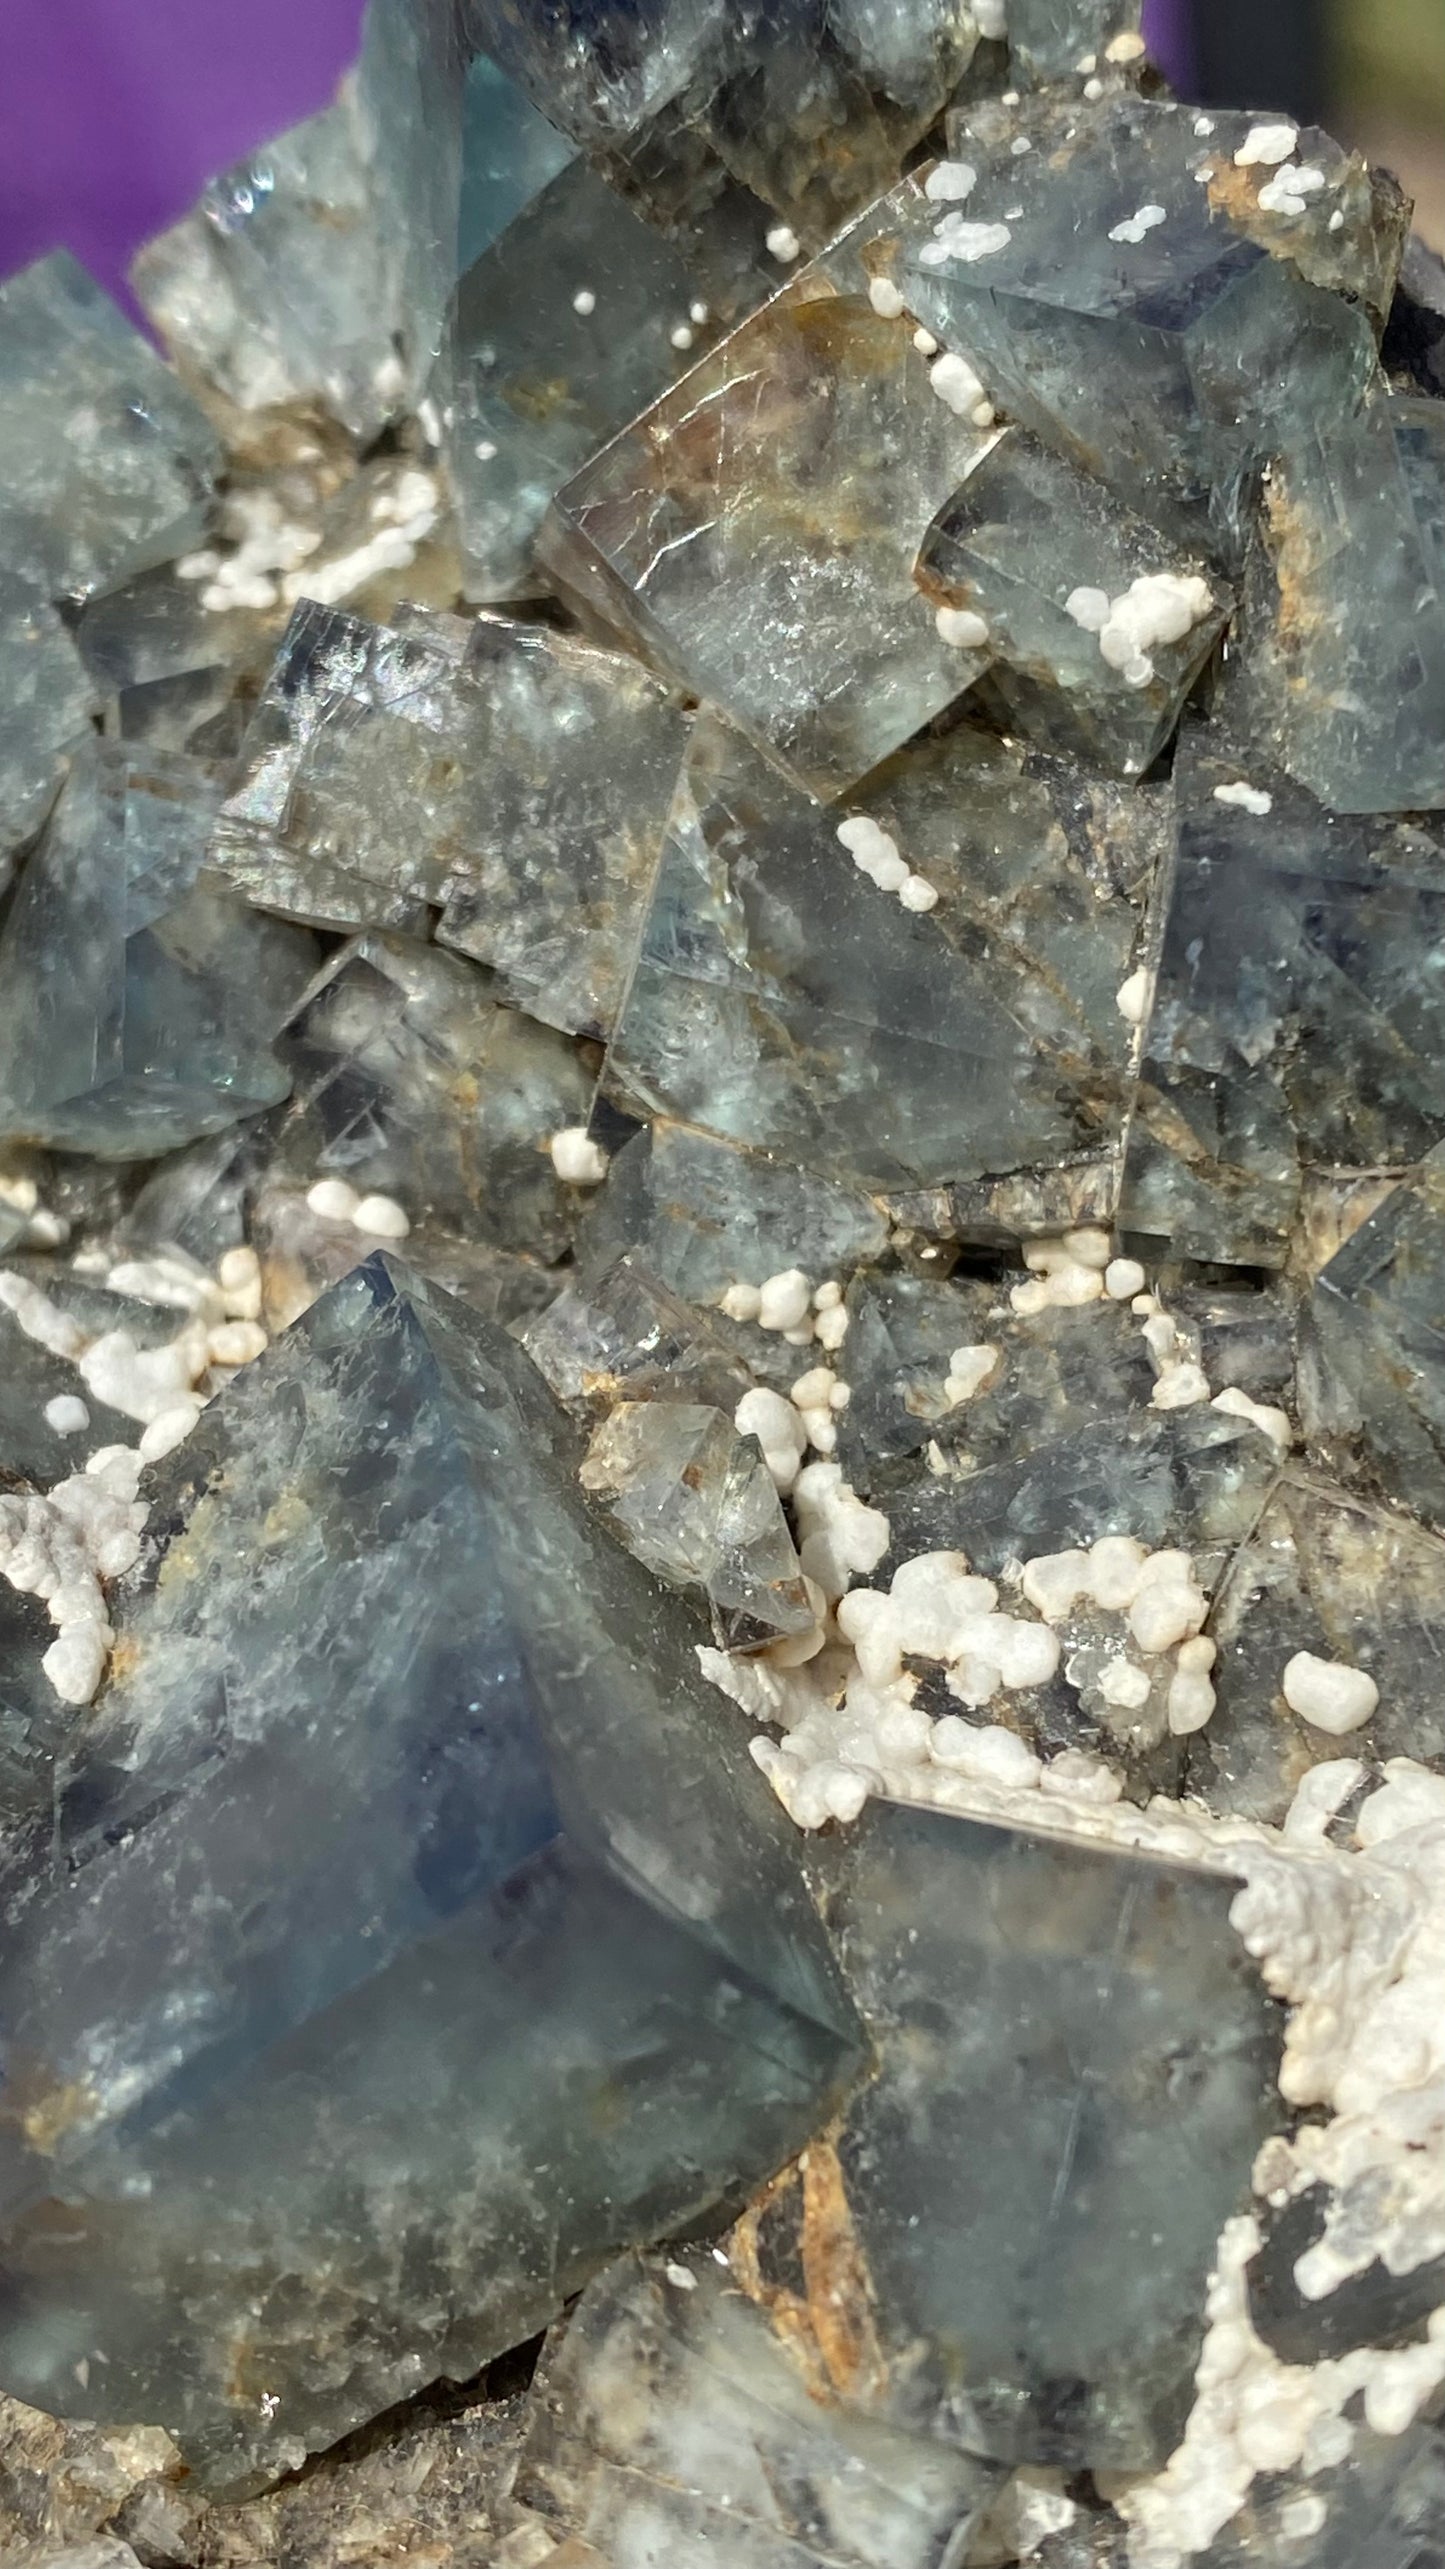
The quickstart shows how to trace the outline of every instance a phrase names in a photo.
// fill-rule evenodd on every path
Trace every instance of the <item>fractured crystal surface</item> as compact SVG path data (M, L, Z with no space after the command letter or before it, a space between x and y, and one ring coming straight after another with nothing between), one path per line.
M837 817L788 785L737 735L700 723L681 785L641 950L604 1072L605 1086L625 1103L693 1122L862 1188L910 1189L1053 1161L1121 1138L1129 1040L1115 997L1128 972L1152 855L1153 804L1115 833L1111 860L1133 878L1121 897L1102 897L1108 869L1086 826L1072 840L1066 782L1056 796L1024 774L1019 756L972 729L920 743L851 801L851 824L884 832L937 902L914 911L855 864Z
M611 1032L650 896L689 723L676 699L631 660L546 631L483 621L468 657L468 752L477 781L446 885L438 938L496 969L502 994L550 1026L603 1037Z
M440 900L447 867L445 840L467 788L457 740L456 674L467 647L467 628L459 619L413 610L400 630L304 602L296 608L243 745L241 774L219 815L212 860L257 904L327 927L416 927L427 903Z
M27 2101L0 2141L6 2287L0 2363L15 2392L65 2415L166 2418L195 2469L215 2485L269 2477L441 2371L460 2378L543 2323L608 2258L754 2184L808 2136L850 2065L854 2032L781 1815L694 1668L688 1615L587 1518L572 1430L522 1353L462 1308L379 1259L349 1277L223 1395L157 1477L149 1554L118 1607L121 1675L56 1804L61 1863L16 1849L3 1953L8 2085Z
M0 447L5 459L4 487L0 492L0 539L7 568L54 596L103 590L183 551L200 535L221 453L209 422L152 348L69 254L59 250L0 284Z
M979 655L944 643L911 575L929 521L977 456L982 436L940 399L907 330L818 277L801 280L738 330L560 492L541 549L551 568L640 643L651 660L715 703L806 788L828 799L842 793L964 693L983 665Z
M558 2351L548 2353L519 2467L519 2491L556 2529L597 2547L594 2556L617 2563L665 2559L677 2569L942 2569L975 2530L998 2483L987 2466L940 2443L904 2434L831 2398L802 2348L707 2254L657 2263L632 2257L611 2268L585 2292Z
M488 976L455 957L401 936L380 934L354 938L326 965L292 1010L276 1046L295 1095L272 1140L272 1164L307 1186L316 1178L340 1178L363 1196L380 1193L400 1201L409 1218L502 1248L532 1248L544 1256L561 1256L571 1235L573 1204L547 1153L550 1135L585 1118L592 1087L589 1071L568 1039L500 1003Z
M0 1134L113 1159L136 1158L175 1148L285 1098L290 1083L271 1046L281 1020L318 960L314 940L296 928L259 918L205 863L217 795L209 771L185 759L139 759L93 740L73 760L69 781L0 932Z
M498 967L500 992L552 1026L598 1034L608 1032L639 935L688 725L674 694L627 659L566 636L492 616L474 622L411 607L396 628L302 602L295 611L242 748L242 772L219 818L213 858L257 904L330 927L422 928L428 905L444 905L441 940Z
M728 1412L702 1404L665 1398L619 1402L596 1428L581 1467L581 1485L593 1495L630 1551L669 1586L702 1589L711 1605L718 1640L723 1648L748 1649L812 1632L819 1617L805 1587L777 1489L755 1441L738 1434Z

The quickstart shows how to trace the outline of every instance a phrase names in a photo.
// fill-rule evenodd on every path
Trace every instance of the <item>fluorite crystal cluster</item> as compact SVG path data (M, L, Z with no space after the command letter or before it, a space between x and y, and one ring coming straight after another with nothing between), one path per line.
M232 172L136 268L164 356L58 255L0 289L0 2559L39 2569L1430 2569L1445 2538L1445 288L1393 180L1274 112L1196 114L1163 91L1126 0L377 0L337 102Z

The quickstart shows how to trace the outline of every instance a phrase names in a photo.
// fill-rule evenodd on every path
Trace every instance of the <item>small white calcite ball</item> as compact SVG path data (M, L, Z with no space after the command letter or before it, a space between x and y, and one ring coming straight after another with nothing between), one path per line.
M1379 1704L1379 1689L1368 1672L1322 1659L1308 1652L1298 1652L1288 1662L1283 1673L1282 1690L1288 1707L1313 1727L1333 1736L1343 1736L1361 1727L1371 1719Z
M761 1300L760 1288L739 1281L729 1286L722 1296L719 1307L726 1317L742 1323L757 1321Z
M365 1196L357 1205L352 1218L355 1228L377 1238L400 1240L407 1237L411 1227L409 1219L402 1207L391 1198L381 1193Z
M1116 993L1116 1007L1129 1025L1137 1026L1142 1024L1147 1010L1149 986L1148 970L1141 966L1127 978Z
M84 1402L73 1395L62 1394L53 1398L45 1404L44 1415L47 1422L56 1434L67 1436L84 1432L90 1426L90 1414Z
M321 1179L308 1190L306 1200L308 1208L320 1218L331 1221L350 1223L354 1218L359 1201L356 1191L341 1179Z
M1038 1556L1024 1565L1022 1591L1028 1602L1048 1621L1058 1620L1070 1612L1079 1595L1088 1592L1091 1582L1089 1557L1080 1549L1071 1549L1052 1555Z
M1196 1634L1206 1617L1207 1602L1199 1591L1186 1581L1160 1581L1145 1585L1128 1610L1128 1626L1139 1647L1148 1655L1157 1655Z
M606 1179L609 1164L607 1155L582 1126L563 1129L552 1136L548 1147L556 1175L565 1183L587 1186L598 1185Z
M1170 1683L1167 1699L1167 1719L1170 1732L1176 1736L1187 1736L1205 1728L1214 1711L1216 1700L1214 1687L1207 1673L1185 1667L1181 1664Z
M785 1333L802 1328L811 1316L811 1288L809 1280L801 1270L793 1269L780 1272L766 1280L760 1289L757 1319L763 1330Z
M137 1449L141 1463L149 1463L160 1459L173 1450L190 1434L200 1415L202 1404L196 1396L189 1396L166 1408L144 1429Z
M964 650L980 650L987 646L991 636L986 620L974 611L942 605L936 610L935 624L940 640L949 647Z
M1147 1702L1152 1689L1149 1673L1122 1655L1109 1661L1099 1676L1098 1689L1104 1700L1113 1707L1123 1710L1136 1710Z
M224 1295L247 1291L260 1275L260 1264L256 1251L249 1246L243 1245L227 1250L221 1257L217 1270L217 1279Z
M231 1320L213 1327L208 1333L207 1350L211 1364L229 1367L250 1363L264 1352L269 1342L266 1331L256 1322L245 1320Z

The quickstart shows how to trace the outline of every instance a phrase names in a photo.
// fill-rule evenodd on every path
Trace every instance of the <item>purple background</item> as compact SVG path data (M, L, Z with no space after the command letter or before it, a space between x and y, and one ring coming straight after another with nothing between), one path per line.
M123 293L126 264L140 242L184 212L207 177L324 103L356 48L363 0L0 0L0 276L62 243L114 291ZM1146 0L1145 20L1156 54L1181 82L1187 78L1187 0Z

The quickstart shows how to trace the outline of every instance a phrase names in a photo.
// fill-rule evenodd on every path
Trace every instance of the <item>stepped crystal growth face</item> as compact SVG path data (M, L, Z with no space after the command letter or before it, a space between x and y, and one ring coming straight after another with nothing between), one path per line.
M60 254L0 284L0 2358L0 2558L63 2569L1425 2569L1445 2553L1445 1110L1440 983L1445 949L1445 281L1392 178L1275 110L1199 112L1167 96L1127 0L370 0L360 58L334 103L230 170L136 264L158 351Z

